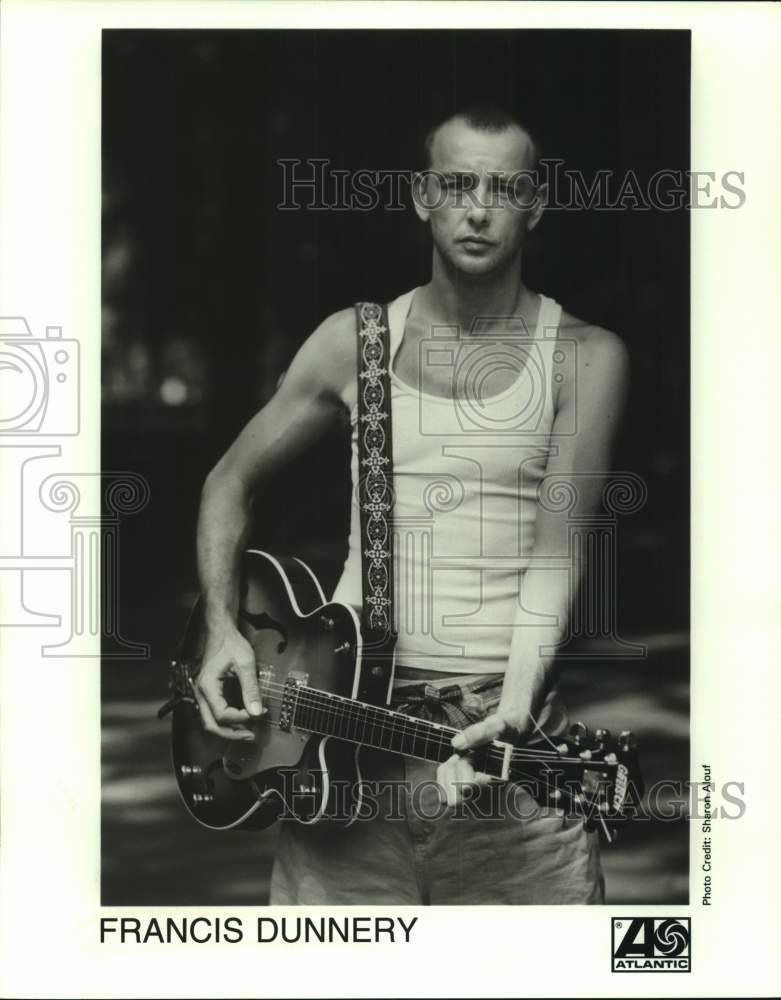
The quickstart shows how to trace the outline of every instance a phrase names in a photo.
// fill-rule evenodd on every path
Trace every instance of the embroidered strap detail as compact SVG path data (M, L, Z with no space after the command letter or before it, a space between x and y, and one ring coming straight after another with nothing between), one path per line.
M388 367L390 358L389 331L386 307L371 303L357 303L356 307L359 363L358 396L358 425L359 493L362 563L362 636L365 649L373 658L391 656L396 639L393 629L393 537L392 527L393 485L391 402Z

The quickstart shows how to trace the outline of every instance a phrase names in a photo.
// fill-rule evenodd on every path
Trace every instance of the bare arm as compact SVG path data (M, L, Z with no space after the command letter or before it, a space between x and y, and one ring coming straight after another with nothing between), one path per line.
M496 712L453 739L454 749L462 751L503 736L523 736L529 733L550 684L553 650L565 636L573 593L585 569L582 563L561 569L561 557L567 554L568 511L551 510L552 504L538 508L532 563L524 575L501 699ZM624 407L628 382L628 359L626 350L619 338L607 331L595 328L578 346L576 363L562 385L551 436L552 450L545 476L565 479L577 494L577 514L587 516L598 508L603 486L609 471L612 445ZM441 779L452 802L459 798L452 781L472 781L474 773L466 760L455 759ZM577 418L577 433L568 436L565 432Z
M533 564L524 575L499 712L510 729L521 736L529 733L550 684L550 674L555 648L566 636L572 601L585 567L577 552L569 553L568 524L570 509L552 509L552 503L538 508ZM552 438L559 451L549 459L545 475L571 484L578 517L588 517L598 510L604 484L609 473L612 443L624 406L628 377L627 353L619 338L599 329L579 349L576 373L578 412L574 413L573 379L565 382ZM578 421L576 435L556 437L556 427L569 425L575 415ZM562 556L570 558L568 567L560 569ZM549 624L541 624L540 614L551 617Z
M206 479L202 494L197 537L198 564L207 630L207 643L196 689L205 728L229 739L254 738L246 723L250 715L259 715L262 710L252 649L236 628L240 559L249 531L253 495L271 481L276 471L320 437L343 414L345 390L355 371L354 320L351 309L330 316L307 340L294 359L273 399L252 418ZM244 711L229 707L223 695L223 680L233 673L241 683Z

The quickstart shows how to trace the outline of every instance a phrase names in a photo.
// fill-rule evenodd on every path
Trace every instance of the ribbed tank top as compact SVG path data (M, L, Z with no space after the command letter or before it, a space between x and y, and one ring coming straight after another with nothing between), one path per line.
M392 370L416 288L389 304L395 504L395 622L398 633L396 661L409 667L457 673L502 673L506 667L519 599L520 583L534 545L538 486L546 470L554 409L551 371L562 306L542 295L536 329L497 338L478 334L455 341L451 329L420 344L428 363L452 367L454 399L430 395L403 382ZM333 599L361 606L360 513L353 487L349 551ZM516 376L507 390L485 397L480 387L499 368L512 370ZM357 410L352 411L352 483L357 483L358 459Z

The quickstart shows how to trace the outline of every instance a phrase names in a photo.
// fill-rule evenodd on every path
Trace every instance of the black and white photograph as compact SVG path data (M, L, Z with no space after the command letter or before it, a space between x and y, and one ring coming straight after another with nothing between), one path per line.
M428 0L2 0L0 15L0 998L291 997L778 996L781 883L776 868L781 551L777 433L781 420L779 313L781 14L774 3L432 2Z
M111 656L103 664L103 903L343 905L687 903L688 896L687 776L689 716L689 31L336 31L105 31L103 38L102 151L103 469L143 475L151 498L121 536L118 622L152 649L147 661Z

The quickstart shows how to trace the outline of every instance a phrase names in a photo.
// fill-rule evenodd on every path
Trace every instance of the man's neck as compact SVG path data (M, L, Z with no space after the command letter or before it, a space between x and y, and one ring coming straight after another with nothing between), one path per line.
M513 266L491 274L477 275L467 275L453 270L435 253L432 271L432 280L425 289L425 310L429 315L430 321L443 325L456 326L464 333L469 333L477 317L510 318L523 314L524 306L528 307L531 294L522 281L520 262L514 262Z

